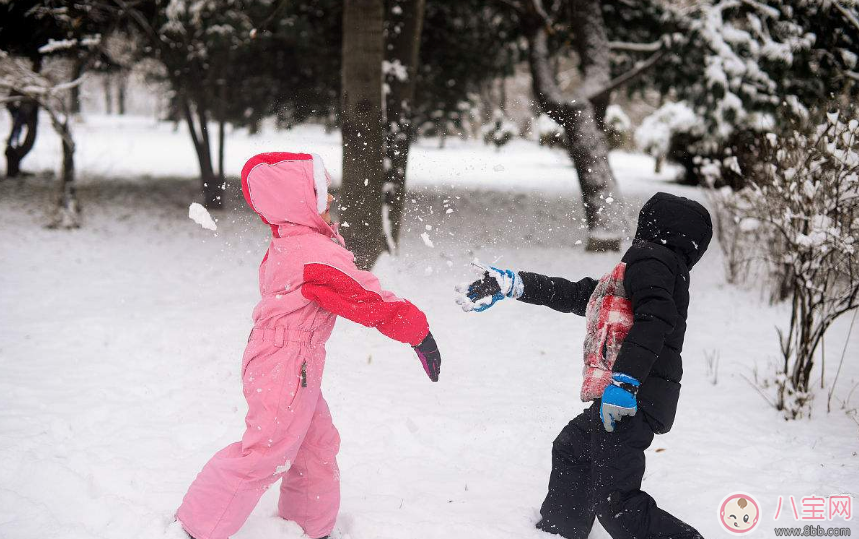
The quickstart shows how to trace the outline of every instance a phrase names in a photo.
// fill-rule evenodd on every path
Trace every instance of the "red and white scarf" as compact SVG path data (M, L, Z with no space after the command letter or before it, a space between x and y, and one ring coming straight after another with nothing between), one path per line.
M620 350L624 339L632 326L633 320L631 301L627 298L623 283L626 265L622 261L612 271L601 278L589 300L586 311L586 324L587 332L584 344L584 356L583 383L581 391L581 401L588 401L600 398L605 388L611 383L613 366Z

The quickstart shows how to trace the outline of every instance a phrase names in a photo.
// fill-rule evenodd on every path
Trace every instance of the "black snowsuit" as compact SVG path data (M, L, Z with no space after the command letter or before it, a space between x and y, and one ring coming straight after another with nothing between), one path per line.
M656 506L655 501L640 489L645 466L645 451L656 434L667 432L673 424L682 376L681 351L684 339L689 298L689 270L704 254L712 236L712 225L708 211L697 202L665 193L657 193L641 209L634 243L621 259L627 264L624 277L624 288L632 304L633 324L621 347L612 371L630 375L642 382L637 396L638 413L619 422L613 433L606 432L599 416L600 400L596 401L564 428L553 444L553 466L547 496L541 507L540 529L572 539L586 539L596 517L614 539L677 538L701 538L697 531ZM549 307L559 311L584 315L588 301L597 284L596 280L587 278L577 282L519 271L525 289L520 301Z

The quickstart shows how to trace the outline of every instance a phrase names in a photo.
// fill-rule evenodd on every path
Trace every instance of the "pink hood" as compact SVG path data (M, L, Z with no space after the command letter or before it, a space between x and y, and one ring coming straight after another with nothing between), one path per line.
M248 160L243 168L241 176L243 194L248 204L272 230L274 237L295 235L314 231L333 238L342 243L335 226L329 225L319 216L326 208L330 178L320 158L316 154L272 152L259 154Z

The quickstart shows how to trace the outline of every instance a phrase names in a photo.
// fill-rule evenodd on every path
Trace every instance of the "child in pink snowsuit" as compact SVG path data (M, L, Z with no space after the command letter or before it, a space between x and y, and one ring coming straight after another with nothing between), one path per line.
M279 516L297 522L310 538L325 537L332 531L340 504L339 473L336 460L340 439L320 387L325 359L325 347L338 315L376 329L390 338L413 346L432 381L438 381L441 359L424 315L416 306L380 288L379 281L370 273L356 268L353 256L330 221L329 178L319 157L310 154L268 153L251 157L242 170L242 187L247 202L272 229L273 238L259 269L261 299L253 313L254 324L242 362L242 379L248 410L243 441L229 445L214 455L191 485L176 516L185 530L195 539L225 539L240 529L266 489L281 478Z

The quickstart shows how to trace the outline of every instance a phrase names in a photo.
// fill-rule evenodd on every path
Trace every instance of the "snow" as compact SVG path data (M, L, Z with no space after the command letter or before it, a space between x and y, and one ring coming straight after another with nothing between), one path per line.
M244 207L234 181L216 235L187 224L186 208L199 194L193 151L183 130L145 120L89 117L76 127L84 223L80 230L61 231L42 228L55 185L41 177L0 183L0 275L0 538L181 539L172 515L197 472L214 452L241 437L245 408L240 385L240 362L258 292L257 269L271 232ZM549 539L533 528L549 477L551 443L562 427L585 407L578 399L584 319L507 299L483 313L463 313L451 299L453 284L473 279L469 262L476 257L497 266L576 278L601 275L617 263L618 254L586 254L580 244L585 237L572 167L564 154L516 139L499 152L478 142L449 141L445 151L424 140L414 150L400 256L384 256L374 269L384 285L425 309L444 359L440 383L430 384L411 350L367 328L340 320L329 343L324 390L343 441L340 454L343 500L335 537L354 539L416 538ZM692 273L683 391L675 427L648 448L644 488L667 510L696 526L705 537L724 537L715 513L728 493L749 492L762 506L761 525L750 537L770 537L778 496L859 494L858 426L843 410L858 406L848 395L859 380L859 331L847 339L848 319L839 319L826 338L826 388L832 381L840 349L848 348L829 414L817 366L812 418L786 423L749 382L772 372L780 354L773 325L788 323L788 309L769 305L757 287L739 288L725 284L719 250L714 244ZM234 132L228 142L227 174L235 176L250 153L274 149L315 150L336 176L340 168L339 139L311 126L283 133L266 130L257 138ZM703 199L698 191L665 182L672 172L654 175L652 158L615 152L611 157L633 224L635 207L658 189ZM277 488L266 494L236 539L300 539L301 529L276 517ZM25 169L56 168L59 158L58 143L45 129ZM706 357L718 357L718 383L713 385ZM434 250L422 243L427 224L432 226ZM778 525L793 526L793 516L783 512ZM854 521L822 523L859 530ZM609 537L597 526L591 539Z
M382 66L382 71L385 76L395 79L400 82L406 82L408 79L408 73L407 68L403 65L399 59L395 59L393 62L386 60L383 61Z
M432 248L434 247L434 245L430 238L429 234L426 232L422 232L420 236L423 242L427 247Z
M203 228L214 231L217 230L217 226L214 220L204 206L195 202L190 204L188 217Z
M696 134L701 128L702 120L686 102L667 102L643 120L641 124L636 130L634 136L637 148L655 157L663 157L667 155L671 138L674 134L681 133Z

